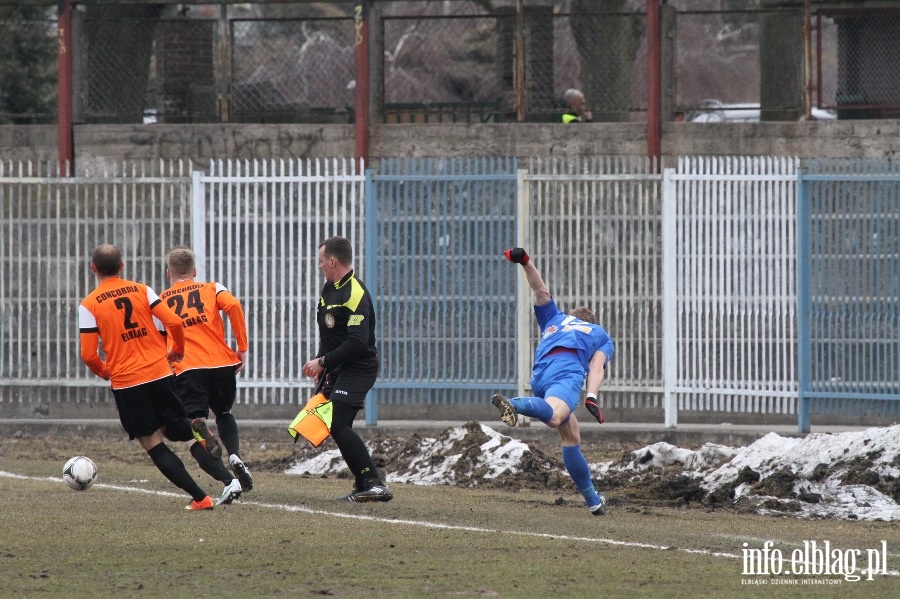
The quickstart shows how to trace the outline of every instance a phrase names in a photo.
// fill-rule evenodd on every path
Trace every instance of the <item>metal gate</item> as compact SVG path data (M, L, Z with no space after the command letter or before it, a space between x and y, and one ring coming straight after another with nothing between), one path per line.
M376 422L378 404L419 403L453 404L483 401L487 392L516 390L516 270L498 267L502 251L516 243L517 160L510 158L486 158L482 159L384 160L379 170L367 172L366 202L367 206L367 286L373 291L380 322L379 350L384 359L376 390L391 390L367 399L366 422Z
M893 161L816 160L799 173L798 199L799 425L801 432L809 431L811 413L900 413L900 336L898 314L900 310L900 163Z
M744 157L680 158L677 168L664 171L662 251L663 290L662 331L665 417L667 427L676 426L679 411L718 412L793 413L796 399L795 336L796 275L795 198L797 159Z

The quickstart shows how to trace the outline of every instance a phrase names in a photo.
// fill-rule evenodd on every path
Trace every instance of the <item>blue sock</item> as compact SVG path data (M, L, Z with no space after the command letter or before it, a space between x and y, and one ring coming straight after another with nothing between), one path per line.
M510 401L518 413L527 416L536 418L545 424L551 420L553 416L553 409L544 399L537 397L519 397L510 399Z
M591 479L589 466L579 446L562 446L563 461L565 466L577 488L584 498L589 508L599 504L600 500Z

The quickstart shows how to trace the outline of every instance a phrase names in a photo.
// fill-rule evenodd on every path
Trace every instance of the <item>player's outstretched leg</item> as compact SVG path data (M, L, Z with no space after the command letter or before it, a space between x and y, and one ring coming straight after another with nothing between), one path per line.
M553 417L553 409L547 401L540 397L515 397L508 400L515 410L517 414L536 418L545 424L549 423Z
M509 426L515 427L517 423L517 411L510 401L504 395L496 394L491 397L491 402L500 412L500 416L502 421Z
M219 438L229 455L228 460L229 465L237 478L240 482L243 491L250 491L253 487L253 480L251 475L249 469L240 457L240 443L237 424L233 415L228 411L221 414L216 414L216 424L218 428Z
M211 455L198 443L193 443L190 447L190 452L202 470L218 481L222 483L224 487L222 495L215 505L230 504L236 499L240 497L243 489L241 484L237 478L233 478L231 472L226 468L221 459L215 458Z
M190 494L193 500L186 509L195 510L213 509L212 500L198 485L187 471L182 460L163 443L159 443L146 451L156 467L167 479L178 487Z

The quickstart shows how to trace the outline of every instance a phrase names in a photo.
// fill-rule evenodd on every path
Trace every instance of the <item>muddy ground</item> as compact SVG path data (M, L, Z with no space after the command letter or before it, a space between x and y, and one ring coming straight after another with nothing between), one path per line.
M483 476L484 470L482 446L490 439L475 421L465 424L465 436L448 445L444 453L430 456L432 461L439 461L457 455L461 457L453 463L447 479L457 486L496 489L515 491L527 489L570 494L575 490L563 464L559 445L543 441L528 440L529 451L519 460L517 472L507 472L491 478ZM673 467L644 473L637 477L633 474L612 473L594 481L598 489L605 492L611 505L640 507L653 505L711 507L705 500L707 493L700 488L699 482L685 475L681 467ZM407 472L420 452L424 436L417 434L408 437L394 436L379 436L369 441L373 459L383 472L399 474ZM582 443L582 450L589 463L612 462L626 463L634 459L633 452L643 447L637 443L605 442ZM291 454L255 464L257 469L272 471L284 471L299 461L312 458L324 451L337 449L330 437L321 447L313 448L307 443L300 442L293 446ZM350 478L347 470L341 468L335 476ZM719 508L725 507L723 501L717 501Z
M698 477L678 464L638 471L622 467L641 461L639 443L601 442L584 442L582 448L589 464L612 463L618 466L595 478L596 487L605 493L610 505L639 510L643 507L662 506L755 513L767 509L786 514L800 512L804 504L816 504L820 498L814 493L798 491L798 475L786 469L763 476L747 467L735 478L712 490L704 489ZM446 464L446 475L439 480L458 486L497 489L513 492L525 489L559 493L559 502L576 491L563 465L559 446L546 440L527 440L528 449L518 457L514 468L494 476L486 476L491 458L482 448L490 438L478 422L473 421L458 429L449 429L428 438L419 434L381 435L368 440L376 464L384 473L415 476L415 468L422 469L423 447L430 446L427 463L439 470L442 464ZM112 431L74 440L71 435L55 437L17 433L0 439L0 456L13 457L20 455L63 463L77 446L97 460L113 460L126 463L146 463L146 457L136 442L129 442L123 432ZM281 441L244 434L242 438L242 456L253 472L283 473L300 462L320 457L336 447L330 437L318 449L303 441L295 443L287 436ZM900 504L900 479L877 475L871 467L872 455L842 467L840 484L867 485ZM349 473L337 455L327 476L349 478ZM827 477L836 466L822 463L811 479ZM735 487L749 484L752 497L742 496L735 499ZM502 443L515 443L513 437L503 437ZM900 467L900 454L892 462Z

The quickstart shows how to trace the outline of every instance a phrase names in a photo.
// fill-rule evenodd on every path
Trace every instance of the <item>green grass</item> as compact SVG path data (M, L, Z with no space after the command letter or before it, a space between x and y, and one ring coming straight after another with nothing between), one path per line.
M339 504L332 499L350 489L348 480L307 478L282 474L277 468L254 469L255 489L238 503L209 512L184 512L188 497L162 478L136 444L117 439L98 441L74 439L0 439L0 470L30 477L23 479L0 476L0 597L325 597L623 597L627 598L830 597L855 598L897 595L900 577L888 576L831 586L743 586L742 560L714 555L720 553L740 556L743 542L756 549L770 539L787 555L805 540L829 541L843 550L877 548L884 539L889 550L888 570L900 570L900 523L810 521L688 508L664 508L619 502L613 494L607 517L591 517L578 496L538 491L511 492L392 484L396 499L388 504ZM60 472L66 457L79 453L95 456L101 473L97 486L85 492L72 491L61 482ZM244 455L251 467L290 453L290 443L249 446ZM199 474L197 480L214 495L218 484ZM177 450L193 473L197 468L180 446Z

